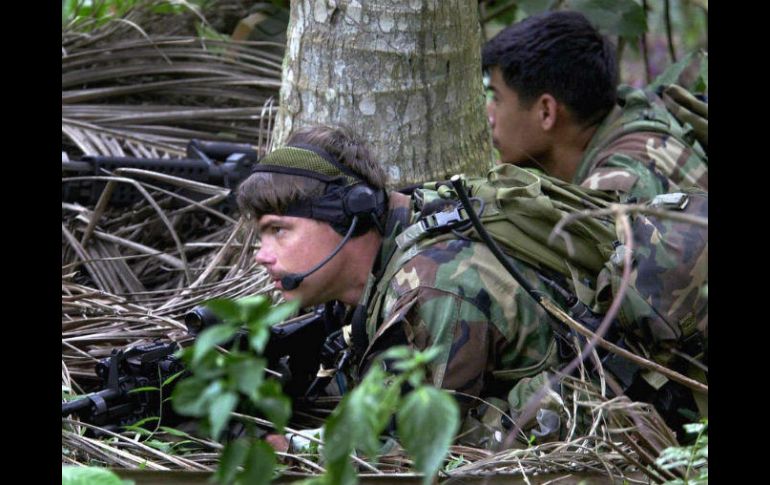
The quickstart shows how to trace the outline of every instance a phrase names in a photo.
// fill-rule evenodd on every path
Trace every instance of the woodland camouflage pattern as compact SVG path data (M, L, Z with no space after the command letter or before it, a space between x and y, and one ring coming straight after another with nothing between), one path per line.
M397 250L387 265L381 279L372 282L364 294L364 302L371 292L367 330L370 346L363 359L362 368L366 368L376 353L393 344L388 335L402 330L408 344L420 350L439 344L444 350L429 367L427 380L436 386L474 396L502 398L494 401L506 412L512 407L514 416L526 402L526 398L542 387L546 377L545 370L559 363L555 339L547 322L548 316L512 278L483 243L459 239L451 234L444 234L434 238L421 240L407 251ZM408 198L400 194L392 194L389 226L392 230L383 247L384 256L394 248L394 238L405 226L414 221ZM542 440L559 438L561 424L558 410L561 400L555 392L543 407L553 411L543 413L531 432ZM505 435L486 433L480 428L466 438L466 443L493 448L500 445ZM470 421L496 421L495 429L501 429L501 415L483 408L470 413ZM520 264L520 268L535 288L547 292L530 267ZM479 401L467 396L456 395L463 412L479 405ZM394 216L401 219L397 225L392 220ZM465 426L472 426L467 419Z
M707 156L698 142L692 127L688 124L683 126L668 112L662 99L652 93L622 85L618 90L619 103L602 123L593 137L578 167L573 183L595 190L617 191L628 196L636 197L638 201L649 201L656 195L694 187L706 191L708 186Z
M703 351L707 351L708 301L705 291L708 283L708 228L685 222L679 222L652 216L636 215L632 223L632 232L634 248L630 287L621 309L620 321L632 345L644 349L641 353L651 356L658 363L669 366L676 365L670 349L684 350L694 357L704 360ZM605 307L609 305L620 284L623 269L622 258L627 243L623 235L619 234L619 244L599 275L597 297ZM683 213L708 219L708 196L702 193L690 193ZM652 206L666 209L665 204L658 204L660 197L653 200ZM658 378L658 386L663 380Z
M366 330L370 346L363 360L363 370L377 353L394 344L405 343L421 350L437 344L445 350L430 367L428 378L436 386L483 398L494 406L479 405L477 400L457 394L462 411L469 411L464 422L465 444L498 450L505 435L505 420L495 406L515 419L529 397L545 384L548 370L560 366L556 339L548 323L549 317L509 275L484 244L446 233L415 240L396 249L395 236L410 233L404 229L417 220L417 213L406 196L392 194L389 231L382 248L380 266L387 261L378 281L372 278L362 300L368 311ZM675 365L671 349L676 348L704 361L703 350L707 350L707 296L704 292L708 277L708 229L701 226L637 214L632 221L634 260L631 285L618 316L633 350L664 365L673 366L699 380L705 379ZM595 246L605 260L586 284L597 291L582 292L570 287L573 293L593 296L583 303L605 312L619 288L622 275L622 256L628 242L616 228L617 244ZM565 422L564 403L558 393L552 391L544 402L537 419L522 425L527 435L535 435L539 442L560 438ZM708 219L707 194L690 192L684 213ZM558 300L537 278L534 267L516 258L519 267L534 287ZM539 200L547 194L558 198L556 187L543 179L538 187L544 192L528 190L530 198ZM497 172L524 171L512 166L499 166L489 173L489 181L512 180ZM650 204L660 210L677 210L680 205L663 203L666 196L658 197ZM665 377L648 373L642 376L657 389L666 382ZM547 220L543 207L537 208L540 221ZM574 282L565 271L563 283ZM498 237L506 233L498 221ZM562 198L561 210L565 210L566 199Z

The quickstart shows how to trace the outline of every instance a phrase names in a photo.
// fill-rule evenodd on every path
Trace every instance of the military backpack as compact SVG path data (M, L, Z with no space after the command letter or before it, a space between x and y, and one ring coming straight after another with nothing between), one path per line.
M696 191L662 195L629 213L630 232L625 232L610 210L619 202L607 193L583 188L509 164L497 165L485 178L464 178L464 184L485 229L508 255L532 265L540 272L559 281L581 302L597 314L605 314L620 289L626 252L631 252L630 279L616 321L624 346L643 357L705 381L705 376L692 369L693 364L707 368L708 197L706 193ZM397 243L403 248L451 228L460 236L478 240L479 236L470 225L451 185L441 182L426 183L413 193L416 209L423 211L421 217L398 236ZM643 377L656 391L666 384L666 378L655 372L643 371L633 378ZM569 216L573 222L556 227Z

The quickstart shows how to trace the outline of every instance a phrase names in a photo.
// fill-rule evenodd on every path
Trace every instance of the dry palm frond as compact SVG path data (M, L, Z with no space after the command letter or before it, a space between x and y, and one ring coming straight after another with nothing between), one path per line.
M169 17L153 13L152 7L163 2L139 2L121 18L113 19L95 27L97 21L81 21L65 26L62 33L62 120L63 150L71 160L83 154L122 156L179 157L184 155L184 147L190 139L195 138L256 144L264 151L274 111L272 101L279 93L284 44L275 42L240 42L186 35L180 27L193 21L205 22L203 15L190 5L188 17L175 16L175 28L171 30L157 27L169 24Z

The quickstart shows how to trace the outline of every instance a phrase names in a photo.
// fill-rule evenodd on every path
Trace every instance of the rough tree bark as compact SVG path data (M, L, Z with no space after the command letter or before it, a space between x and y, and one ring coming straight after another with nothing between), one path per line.
M313 123L346 124L365 137L376 156L386 168L393 186L445 178L455 173L482 174L493 164L491 136L486 117L480 60L481 35L476 0L297 0L292 3L279 107L273 139L274 146L280 145L293 129Z

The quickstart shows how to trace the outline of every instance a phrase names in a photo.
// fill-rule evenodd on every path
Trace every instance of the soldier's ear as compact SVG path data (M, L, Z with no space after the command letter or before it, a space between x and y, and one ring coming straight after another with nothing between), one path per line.
M558 114L559 103L550 93L542 93L537 99L535 104L536 112L538 116L538 121L543 131L550 132L556 125Z

